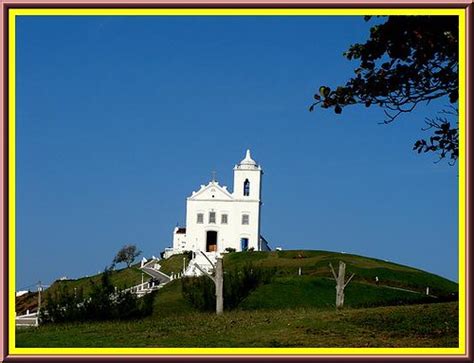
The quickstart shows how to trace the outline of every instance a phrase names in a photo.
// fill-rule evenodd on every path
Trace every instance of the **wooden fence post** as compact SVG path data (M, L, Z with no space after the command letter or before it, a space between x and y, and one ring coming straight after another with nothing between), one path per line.
M217 257L217 259L215 271L215 276L216 298L216 314L222 314L223 312L223 261L222 257Z

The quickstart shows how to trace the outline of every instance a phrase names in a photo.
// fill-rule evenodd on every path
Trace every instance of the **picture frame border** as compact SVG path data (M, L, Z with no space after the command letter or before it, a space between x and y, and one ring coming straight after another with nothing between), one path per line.
M2 326L0 344L0 357L5 361L88 361L92 360L109 361L145 361L149 360L166 361L238 361L251 359L262 361L326 360L336 361L399 361L414 360L423 362L441 361L472 362L474 357L472 346L473 335L472 312L472 242L470 232L472 221L472 195L470 185L472 178L472 171L469 167L472 149L472 107L467 100L472 100L472 63L473 5L471 1L461 0L409 1L331 1L311 0L292 2L287 0L281 1L166 1L153 0L136 2L130 1L95 1L91 0L75 1L44 1L0 0L0 29L2 29L1 46L1 74L2 88L1 103L3 126L0 132L1 148L3 152L0 165L2 171L0 199L2 203L0 223L2 234L2 246L0 253L2 264L0 271L0 291L4 292L0 300L0 306ZM75 349L84 351L84 348L17 348L13 345L15 328L11 312L15 300L14 277L9 257L14 249L9 243L14 235L14 205L11 201L14 194L14 182L11 177L14 172L14 151L10 137L12 129L10 112L14 104L11 87L12 53L8 51L12 33L12 24L10 20L12 12L27 9L70 9L103 9L107 10L120 9L150 10L155 9L289 9L336 9L340 10L399 9L423 10L438 9L458 9L464 11L465 33L464 50L464 71L460 68L460 119L464 107L464 128L460 126L460 156L458 161L460 170L459 199L459 239L465 241L464 264L460 263L460 287L463 282L465 287L464 295L465 321L460 321L460 344L463 348L463 354L449 354L450 348L439 348L439 354L427 353L422 352L432 352L438 348L412 348L419 350L420 354L410 354L410 348L398 348L405 351L400 354L345 354L345 349L367 351L373 348L336 348L341 354L287 354L289 350L298 348L262 348L273 352L268 354L249 354L249 348L159 348L174 352L169 354L156 354L156 348L143 348L151 353L128 354L117 355L112 352L122 350L118 348L94 348L105 353L73 354ZM195 353L179 354L179 350L192 349ZM61 350L62 352L51 354L52 350ZM44 354L38 353L38 349L43 350ZM386 349L397 350L397 348L381 348ZM123 348L135 350L140 348ZM463 78L465 82L462 88ZM197 353L200 349L203 353Z

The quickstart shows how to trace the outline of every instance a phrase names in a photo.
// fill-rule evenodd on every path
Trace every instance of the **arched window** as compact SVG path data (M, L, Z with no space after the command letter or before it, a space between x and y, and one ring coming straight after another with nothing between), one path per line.
M248 179L247 178L244 182L244 196L249 196L250 188L250 183Z

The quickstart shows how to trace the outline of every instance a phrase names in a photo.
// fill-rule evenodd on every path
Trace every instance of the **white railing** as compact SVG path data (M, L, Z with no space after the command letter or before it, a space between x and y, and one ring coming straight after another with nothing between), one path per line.
M15 325L19 327L36 326L40 325L39 324L38 312L30 313L27 309L27 313L23 315L16 316L15 321Z
M154 285L156 284L152 281L148 282L145 282L131 287L126 289L122 290L122 292L129 292L137 294L147 293L150 292L154 289L155 289L160 285Z

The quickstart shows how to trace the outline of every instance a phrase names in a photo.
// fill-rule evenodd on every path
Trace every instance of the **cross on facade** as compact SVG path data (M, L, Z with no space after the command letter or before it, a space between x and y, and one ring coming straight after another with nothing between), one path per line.
M213 182L216 181L216 171L212 171L212 180Z

